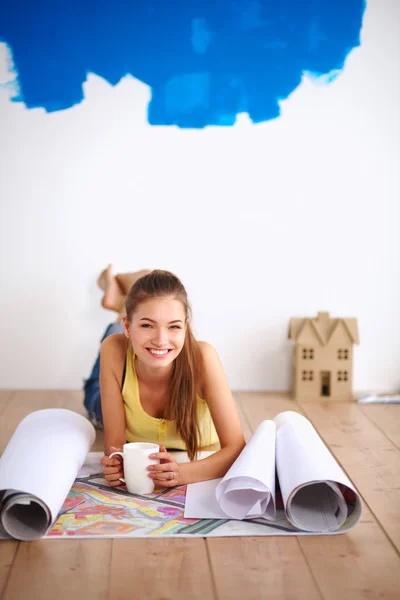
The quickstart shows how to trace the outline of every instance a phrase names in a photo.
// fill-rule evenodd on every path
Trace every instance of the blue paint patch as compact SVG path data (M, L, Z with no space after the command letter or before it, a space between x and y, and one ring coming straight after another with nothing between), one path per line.
M326 82L334 79L343 67L347 54L358 44L366 0L187 0L123 0L114 3L107 0L72 0L63 3L52 0L4 0L0 5L0 36L12 50L23 100L28 108L42 107L48 112L67 109L83 100L82 85L89 73L95 73L114 85L128 73L152 87L152 97L148 110L149 124L197 128L213 125L228 126L234 124L237 114L247 112L254 123L279 117L279 100L286 98L299 84L304 70L320 74L334 73Z

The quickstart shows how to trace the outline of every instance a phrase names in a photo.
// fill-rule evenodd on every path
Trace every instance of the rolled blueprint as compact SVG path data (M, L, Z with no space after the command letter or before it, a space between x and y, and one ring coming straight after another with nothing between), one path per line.
M274 420L277 428L276 439L276 466L284 505L288 521L301 530L322 533L349 529L357 523L361 515L362 505L361 498L308 419L292 410L278 414Z
M42 537L53 524L95 440L95 429L86 418L72 411L64 409L47 409L34 412L23 419L16 429L0 460L0 534L26 541L36 540Z
M362 509L361 497L306 417L292 411L277 414L274 420L261 422L238 458L223 478L189 485L187 489L185 511L185 518L244 519L262 518L271 521L279 520L279 524L290 532L319 533L336 533L348 531L360 520ZM276 511L275 486L275 471L278 479L284 510Z

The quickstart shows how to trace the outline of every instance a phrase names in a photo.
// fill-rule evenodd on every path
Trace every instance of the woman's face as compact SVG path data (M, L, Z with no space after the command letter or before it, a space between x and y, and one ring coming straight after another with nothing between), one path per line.
M130 339L136 356L148 366L153 368L169 366L182 350L184 344L186 329L185 311L182 302L170 296L159 298L151 298L141 303L133 315L130 323L125 322L125 333Z

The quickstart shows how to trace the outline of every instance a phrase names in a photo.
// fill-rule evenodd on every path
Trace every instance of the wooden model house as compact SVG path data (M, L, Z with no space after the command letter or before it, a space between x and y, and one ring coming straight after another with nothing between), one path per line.
M359 344L357 321L355 318L331 318L328 312L319 312L316 318L292 318L289 327L289 339L294 342L293 353L293 394L295 399L312 400L323 398L329 398L335 400L353 400L352 384L353 362L353 343Z

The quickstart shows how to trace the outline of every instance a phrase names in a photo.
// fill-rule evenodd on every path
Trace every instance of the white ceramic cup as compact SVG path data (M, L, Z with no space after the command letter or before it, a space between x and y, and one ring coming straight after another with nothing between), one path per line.
M127 443L123 445L123 452L114 452L109 455L109 458L119 454L123 459L123 464L124 478L120 478L126 485L129 493L142 495L152 493L155 487L152 479L148 476L150 472L146 468L152 464L159 464L159 459L150 459L148 455L159 452L159 445L151 443L134 442L136 443Z

